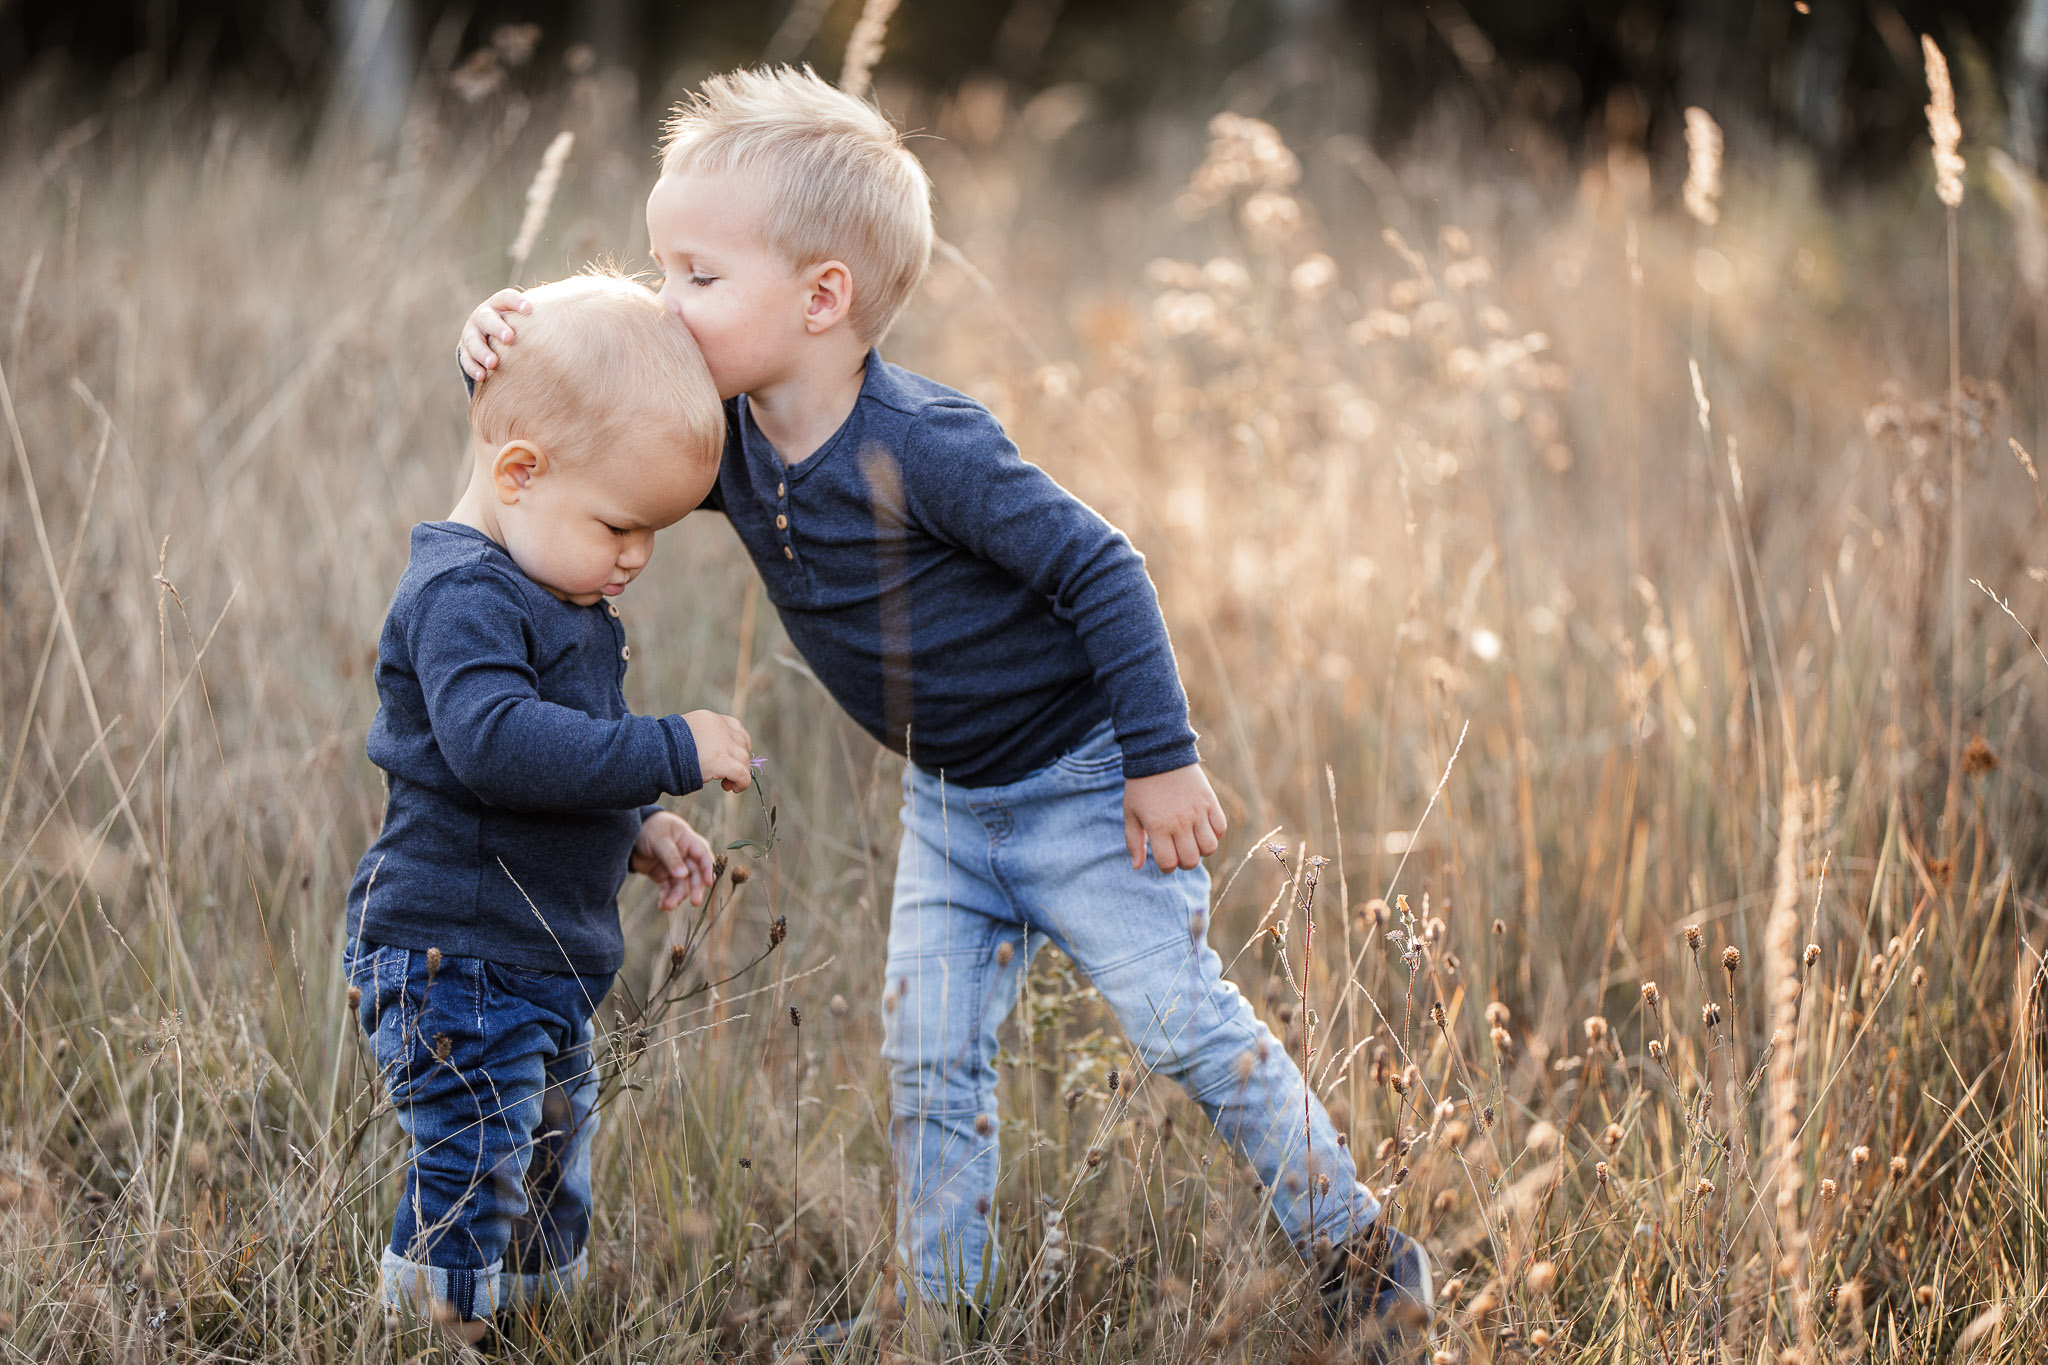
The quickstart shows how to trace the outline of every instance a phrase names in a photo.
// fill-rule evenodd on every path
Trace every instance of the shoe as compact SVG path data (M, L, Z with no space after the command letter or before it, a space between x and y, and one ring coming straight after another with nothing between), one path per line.
M1416 1241L1378 1221L1331 1252L1322 1265L1320 1282L1321 1308L1327 1325L1334 1331L1345 1332L1366 1326L1378 1331L1386 1344L1417 1348L1427 1342L1433 1310L1433 1282L1427 1253Z

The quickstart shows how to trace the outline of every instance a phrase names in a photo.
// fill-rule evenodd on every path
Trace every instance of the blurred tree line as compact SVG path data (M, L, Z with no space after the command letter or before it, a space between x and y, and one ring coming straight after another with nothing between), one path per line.
M1890 167L1924 133L1920 33L1932 33L1956 63L1973 137L1999 136L2023 164L2040 168L2048 138L2048 0L1080 0L901 0L879 75L939 90L991 75L1026 93L1059 86L1086 92L1091 120L1129 126L1154 115L1199 116L1224 105L1397 146L1448 100L1507 132L1532 120L1572 147L1601 130L1666 142L1688 103L1708 107L1736 137L1803 142L1834 178ZM811 62L831 76L862 0L0 0L0 96L28 81L86 100L173 84L293 105L315 120L344 119L375 138L389 137L421 81L537 80L566 66L628 73L646 111L706 71L763 60Z

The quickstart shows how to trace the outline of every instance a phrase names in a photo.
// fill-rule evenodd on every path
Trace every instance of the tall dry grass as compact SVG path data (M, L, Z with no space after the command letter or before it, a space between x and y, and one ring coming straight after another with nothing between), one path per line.
M2042 945L2047 747L2035 713L2048 670L2015 623L2042 633L2048 519L2006 440L2041 448L2038 354L1995 209L1959 213L1961 382L1946 382L1944 216L1923 173L1841 203L1819 200L1796 156L1726 163L1711 236L1625 129L1560 172L1442 134L1391 165L1345 138L1295 138L1245 118L1158 133L1156 177L1090 189L1068 172L1073 91L1026 104L978 84L947 100L884 92L925 141L951 245L889 351L988 400L1029 453L1130 532L1151 561L1232 827L1210 932L1238 981L1308 1066L1370 1182L1438 1260L1444 1301L1431 1350L1444 1360L2037 1360L2048 1347ZM361 742L374 707L368 655L413 522L454 497L462 417L451 343L464 311L501 279L531 169L560 130L578 135L526 277L640 249L636 217L652 164L588 73L534 103L501 91L415 120L392 158L303 146L273 117L152 96L69 117L31 90L7 107L0 172L9 446L0 491L0 1048L0 1338L38 1359L410 1360L427 1340L384 1323L369 1294L402 1148L377 1106L337 969L343 892L382 806ZM508 1323L505 1351L530 1360L760 1358L803 1322L871 1306L900 1359L948 1354L893 1318L886 1090L875 1050L898 766L838 717L782 637L730 535L710 517L675 530L626 604L638 706L738 710L767 750L780 838L676 958L643 889L624 903L633 957L603 1015L608 1091L592 1287L545 1322ZM1338 1358L1253 1183L1176 1089L1139 1072L1083 977L1050 952L1031 971L1004 1053L1004 1291L994 1330L1011 1356L1078 1360ZM699 796L677 805L724 841L763 837L758 805ZM1959 571L2012 605L1944 592ZM1951 531L1949 433L1965 499ZM1950 785L1951 707L1967 740Z

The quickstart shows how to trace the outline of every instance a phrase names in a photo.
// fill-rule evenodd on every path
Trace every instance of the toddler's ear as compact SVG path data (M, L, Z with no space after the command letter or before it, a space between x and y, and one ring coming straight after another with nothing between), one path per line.
M514 505L534 478L546 472L547 461L543 452L528 441L520 439L508 442L500 448L493 460L492 481L501 504Z
M805 325L810 334L818 334L845 320L850 312L853 288L850 272L842 262L831 260L811 267L809 293L806 304Z

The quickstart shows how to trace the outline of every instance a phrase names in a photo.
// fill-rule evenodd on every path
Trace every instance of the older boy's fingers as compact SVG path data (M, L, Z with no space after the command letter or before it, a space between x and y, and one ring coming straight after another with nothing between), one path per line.
M1197 819L1193 829L1193 835L1195 846L1201 857L1206 857L1214 853L1219 845L1218 835L1206 819Z
M1125 823L1126 847L1134 870L1142 868L1145 854L1145 834L1142 826L1135 816L1127 812Z
M528 313L532 312L532 304L522 291L512 287L507 287L494 294L487 302L485 306L493 308L500 312L509 311Z
M1176 855L1177 868L1183 870L1191 869L1199 865L1200 859L1197 842L1192 826L1176 827L1173 838Z

